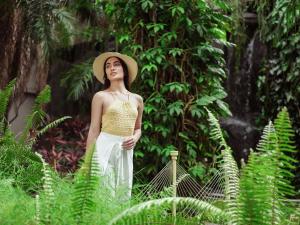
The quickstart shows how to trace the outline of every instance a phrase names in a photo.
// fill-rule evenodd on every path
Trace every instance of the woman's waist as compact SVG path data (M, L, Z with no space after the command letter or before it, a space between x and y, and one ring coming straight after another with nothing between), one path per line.
M101 130L103 132L114 135L119 136L125 137L126 136L131 136L134 132L134 125L130 126L121 126L114 124L103 124Z
M101 129L101 131L99 135L100 137L100 135L104 137L112 139L117 141L121 141L126 137L134 135L132 134L134 133L130 131L121 130L105 129Z

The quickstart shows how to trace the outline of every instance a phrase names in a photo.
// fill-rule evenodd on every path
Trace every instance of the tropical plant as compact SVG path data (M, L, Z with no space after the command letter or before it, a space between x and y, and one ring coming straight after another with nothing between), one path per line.
M168 221L172 222L170 213L167 213L169 208L161 208L164 204L171 207L175 200L177 206L181 203L186 202L192 208L202 207L202 211L210 210L210 217L205 217L204 221L217 221L222 224L235 224L239 225L250 224L296 224L300 222L300 218L293 205L287 203L287 197L294 193L293 188L290 184L292 177L290 170L295 168L294 166L295 160L289 155L296 152L292 141L293 137L293 132L286 108L283 108L275 121L275 126L270 122L264 130L262 138L258 145L256 152L251 151L248 164L241 169L241 174L240 176L237 164L234 159L230 148L226 143L219 124L214 115L207 109L211 126L211 138L219 143L218 147L222 149L222 159L220 162L224 177L224 198L225 208L222 210L207 203L203 203L195 199L181 198L167 198L152 200L138 204L124 211L112 220L110 224L125 224L153 222L164 222ZM180 217L180 210L177 214L180 222L176 224L189 224L190 220L195 223L199 223L203 217L199 215ZM157 207L155 212L152 207Z
M293 177L292 170L295 169L295 161L290 155L296 151L292 141L293 136L289 116L285 107L278 115L274 127L271 122L264 130L262 138L257 147L258 152L252 152L247 166L243 168L240 185L241 191L242 189L239 199L241 218L241 224L296 224L291 222L289 216L284 213L288 207L287 201L287 197L291 197L295 194L294 189L291 185L291 181Z
M95 210L96 203L93 197L96 190L99 185L99 172L98 165L94 157L95 145L88 149L85 155L84 161L82 165L75 178L75 183L73 197L73 215L76 221L76 224L86 223L91 211Z
M35 224L34 216L35 212L34 203L34 199L23 190L19 187L17 187L13 184L15 180L9 179L0 179L0 199L1 197L0 206L1 210L0 211L0 224L6 225L11 224ZM4 177L3 176L0 175L0 177Z
M70 119L43 134L43 138L39 138L33 146L34 149L41 154L47 163L58 172L63 175L70 173L74 173L78 168L80 159L84 154L86 147L86 138L89 124L87 120L80 117L76 117L71 119ZM51 117L49 120L51 121Z
M223 159L219 162L224 173L225 185L224 210L209 203L190 198L170 198L155 199L141 203L137 199L132 201L133 205L121 203L118 199L110 198L103 187L99 188L97 166L93 158L93 147L88 151L84 161L74 180L61 178L43 161L44 187L36 198L36 207L34 207L34 200L24 196L26 194L13 189L8 181L2 180L0 184L0 197L5 194L12 197L11 206L19 202L16 197L23 199L28 199L28 214L22 214L7 219L7 215L11 215L6 209L0 213L5 218L4 222L11 221L30 222L34 221L46 224L128 224L136 223L143 224L154 222L165 224L176 222L176 224L193 224L203 222L215 222L219 224L268 224L297 225L300 221L299 213L296 207L286 201L288 196L294 193L292 188L289 184L291 177L290 169L294 168L294 161L290 155L294 153L292 129L287 111L285 107L279 114L273 126L271 122L265 129L256 151L251 152L248 163L241 170L240 177L237 169L237 165L225 140L217 120L212 113L208 110L209 120L212 127L211 132L211 138L220 143ZM179 211L187 206L194 209L193 214L184 214ZM172 217L171 210L174 203L178 209L176 219ZM5 183L5 192L1 189ZM36 217L32 214L36 210ZM21 200L21 205L26 203Z
M240 187L239 186L239 170L236 162L233 157L231 148L227 144L223 136L222 131L217 119L216 120L215 116L208 110L209 121L212 128L210 134L212 139L218 143L219 148L222 148L222 157L221 166L224 176L225 183L224 186L225 201L226 205L226 210L230 216L229 217L229 224L237 224L238 220L238 214L237 216L238 209L237 198L240 192L239 191Z
M287 109L283 108L275 121L275 126L270 122L264 130L262 138L257 147L257 152L252 151L249 158L248 164L241 169L241 174L239 183L234 182L231 189L226 184L225 189L225 194L227 189L231 190L230 194L234 196L233 201L226 201L230 216L230 224L293 224L289 217L291 214L295 214L294 209L285 214L287 206L286 202L287 198L292 196L295 193L291 183L293 175L291 170L295 169L295 161L290 155L296 152L293 142L293 132ZM210 114L210 120L214 126L212 135L220 140L222 140L222 134L217 127L216 119ZM224 163L229 168L236 168L236 164L233 159L229 159L227 164L225 160ZM236 174L232 174L231 179L238 176ZM224 146L223 140L219 146ZM225 179L226 182L226 174Z
M258 119L261 125L269 118L274 118L284 104L290 113L296 135L296 139L297 146L300 146L300 123L299 106L300 90L299 86L300 82L300 30L299 26L300 18L300 14L299 10L300 6L300 1L284 0L274 0L270 1L260 0L256 0L259 18L260 32L261 38L268 47L268 54L262 67L259 78L257 82L258 89L257 93L261 103L261 113ZM300 190L300 182L299 178L300 170L300 165L298 162L295 181L296 189ZM300 160L300 155L298 154L296 159Z
M13 91L13 90L15 83L15 79L11 81L10 81L6 88L4 90L0 90L0 134L1 136L4 135L7 123L6 118L6 113L9 101L9 99Z
M70 117L63 117L43 127L42 129L38 130L46 114L43 109L43 105L50 101L50 90L49 86L46 86L37 97L31 113L27 118L25 127L19 138L14 135L10 129L6 117L7 106L12 92L15 81L13 79L7 87L0 91L1 107L0 119L1 123L0 152L0 169L2 178L9 178L13 179L14 184L21 187L26 191L35 191L41 184L41 180L42 174L41 170L42 166L40 159L35 155L32 149L33 144L39 136L46 132L48 129L52 128ZM35 129L35 135L33 132Z
M209 203L201 201L197 199L193 198L183 198L179 197L175 198L170 197L166 198L151 200L138 204L128 209L124 210L121 214L117 215L114 219L110 221L109 225L120 224L128 225L133 224L144 224L148 223L167 224L174 222L174 219L170 213L169 213L174 203L176 204L176 207L186 206L191 207L195 210L199 211L201 216L205 213L209 213L209 217L199 216L199 218L196 214L195 218L189 217L186 218L182 217L182 219L178 213L175 220L177 225L184 224L197 224L201 221L209 220L209 222L214 222L223 224L227 220L228 216L225 212ZM150 214L149 212L152 208L156 208L158 210L151 212L156 214ZM165 204L166 206L162 208Z
M68 92L67 98L70 100L75 100L75 101L79 100L86 91L90 90L93 83L93 78L94 76L92 70L92 64L91 60L86 60L88 61L78 64L74 65L72 68L63 75L62 74L61 85L62 86L67 88L67 94Z
M262 40L266 43L269 49L269 53L262 68L258 82L257 82L259 91L258 93L262 106L262 112L261 119L274 117L279 111L282 106L285 105L291 113L291 116L297 137L300 137L300 117L298 111L299 107L298 102L300 95L300 90L299 86L300 80L300 56L299 52L300 46L300 30L299 26L300 18L300 14L299 10L300 6L300 1L280 0L269 1L261 0L257 0L258 11L260 20L259 20L261 29L260 32Z
M208 166L214 163L216 151L208 140L209 130L206 122L207 114L202 106L206 106L212 111L219 115L225 116L230 115L227 105L223 100L227 95L222 86L222 80L226 77L223 50L219 46L231 46L226 40L226 33L229 29L230 19L226 14L229 7L224 1L142 1L129 1L99 2L99 7L103 7L106 14L111 21L111 34L116 37L116 49L137 59L140 66L140 74L133 88L136 92L141 93L145 100L143 128L143 135L135 150L136 162L137 167L145 167L144 175L157 172L160 168L161 163L167 162L170 151L178 149L181 153L180 163L189 168L191 173L203 180L207 178L206 174L210 171ZM203 163L198 163L201 159Z
M66 47L70 45L73 41L75 33L74 25L75 21L75 18L72 14L67 7L67 1L63 0L63 1L58 0L52 1L44 1L42 2L34 0L18 0L18 5L20 5L24 11L25 19L25 25L27 29L28 34L41 45L44 55L46 58L52 55L53 51L58 47Z

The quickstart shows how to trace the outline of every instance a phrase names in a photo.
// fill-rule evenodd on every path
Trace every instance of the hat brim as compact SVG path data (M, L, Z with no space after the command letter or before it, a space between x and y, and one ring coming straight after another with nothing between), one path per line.
M105 52L96 57L93 63L93 70L94 74L99 81L104 84L104 64L107 59L111 57L117 57L123 60L126 64L128 69L129 81L130 84L134 81L137 75L138 69L137 63L132 57L116 52Z

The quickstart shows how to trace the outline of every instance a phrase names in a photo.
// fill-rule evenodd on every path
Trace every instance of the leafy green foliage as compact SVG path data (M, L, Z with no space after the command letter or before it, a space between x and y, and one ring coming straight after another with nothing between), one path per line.
M261 0L257 0L257 8L259 15L260 32L262 39L268 46L269 52L262 69L257 83L259 92L258 95L262 104L262 113L260 118L262 123L268 118L274 118L283 106L286 106L291 114L291 116L297 137L298 140L300 136L300 117L299 113L300 85L300 29L299 25L300 19L300 14L299 10L300 6L300 1L282 0L275 0L271 1Z
M292 171L290 171L296 167L294 165L295 161L290 154L295 153L293 141L293 132L287 109L284 107L275 120L275 128L270 121L264 130L262 138L257 148L260 151L251 153L248 164L243 168L240 185L239 207L240 211L240 224L288 224L289 219L285 213L287 206L285 199L291 195L295 194L294 189L291 185L291 181L293 177Z
M64 74L62 79L61 80L61 86L67 88L67 94L68 92L67 98L70 100L77 100L85 93L89 90L93 80L92 64L91 60L87 60L89 61L83 62L84 63L74 65L69 71Z
M95 208L96 204L93 198L95 192L99 185L99 175L98 166L93 156L95 149L94 145L89 149L87 150L84 161L75 179L73 198L72 211L73 209L73 215L76 221L76 224L81 224L86 223L89 215Z
M287 191L291 187L283 184L289 184L287 171L293 168L293 162L288 155L294 153L292 138L292 132L287 110L283 109L275 121L275 127L270 123L265 129L257 151L251 153L248 164L242 168L240 180L238 174L237 166L232 156L231 151L224 140L219 124L212 113L208 110L209 120L212 127L211 137L220 143L219 147L223 149L223 158L221 162L225 180L225 210L221 209L209 203L190 198L164 198L142 202L137 199L132 199L131 205L122 203L116 198L109 198L104 188L98 188L96 164L93 160L94 145L87 153L84 161L74 180L70 179L62 179L56 174L44 167L44 190L40 190L37 202L38 213L34 218L34 201L25 193L11 187L11 181L0 180L0 199L7 199L9 204L4 206L0 213L1 222L31 223L39 221L47 224L90 224L91 220L95 224L145 224L149 222L166 223L174 222L171 212L172 206L175 202L177 209L176 224L195 224L207 222L212 222L220 224L283 224L297 225L300 221L299 213L294 205L286 202ZM26 214L23 212L13 216L10 209L18 204L26 207ZM180 213L180 209L187 206L192 208L201 214L185 215ZM158 194L162 196L171 196L171 187ZM50 220L44 220L46 213L51 213ZM73 207L72 213L68 210Z
M64 117L57 120L45 127L33 137L29 137L29 132L40 127L40 125L46 114L43 109L43 106L50 101L50 87L46 86L40 93L35 100L35 102L31 113L27 118L25 127L19 140L15 136L9 128L4 131L4 134L0 138L0 170L1 172L0 177L5 179L10 178L13 184L20 187L27 192L34 192L41 187L42 181L42 165L41 161L37 155L35 155L32 146L38 135L46 132L46 130L55 126L69 117ZM13 79L5 89L0 91L0 98L4 101L1 109L3 112L0 119L2 121L3 125L8 127L5 117L9 98L12 93L13 86L15 82Z
M0 147L0 168L1 172L0 177L8 179L8 178L12 179L13 184L20 187L24 190L28 192L32 192L37 190L41 185L42 171L41 173L42 165L40 159L34 154L31 148L29 148L25 145L20 144L16 142L9 143L1 142Z
M48 223L48 225L51 221L51 211L53 207L54 201L53 180L51 174L52 174L51 170L49 166L44 160L40 154L36 153L39 157L42 162L43 166L43 171L42 169L43 175L43 190L45 198L45 202L44 205L47 209L43 217L39 216L37 216L38 220L43 222L44 223Z
M219 147L223 149L222 152L222 158L221 167L224 173L225 186L224 187L225 192L226 208L227 211L230 216L229 218L230 224L237 224L238 220L238 205L236 200L239 193L239 172L237 164L232 155L232 150L227 144L223 136L222 131L217 119L215 117L208 109L208 111L210 126L211 124L211 138L219 143Z
M72 118L69 116L65 116L63 117L62 117L51 122L44 127L40 130L37 132L35 137L30 139L29 144L31 146L37 141L37 137L38 138L44 134L50 129L56 127L60 124L67 119L68 119Z
M218 208L206 202L201 201L197 199L191 198L183 198L179 197L175 198L170 197L166 198L152 200L138 204L128 209L123 211L121 214L117 215L114 219L110 221L109 225L120 224L133 224L140 223L142 224L148 221L152 224L155 220L158 224L161 223L165 223L168 221L172 222L172 218L171 214L166 214L160 210L154 212L157 214L162 216L156 216L148 212L153 208L159 208L163 206L163 205L167 205L167 209L166 207L165 210L172 207L172 204L176 204L179 209L181 205L192 207L198 210L203 213L208 211L211 215L211 220L208 222L216 222L221 223L227 220L228 216L227 214ZM202 219L195 216L196 220L189 218L182 218L182 220L176 219L176 224L190 224L188 220L192 220L197 223ZM179 219L181 217L178 215Z
M25 23L24 23L27 33L32 37L40 43L44 54L46 58L50 56L53 52L55 48L60 46L63 47L69 46L73 40L74 32L74 28L75 18L67 8L66 5L67 1L61 1L57 0L53 1L45 1L41 2L36 0L17 0L18 3L24 11L25 18L24 19Z
M277 167L280 167L276 178L278 183L278 188L282 197L291 197L295 194L293 186L291 184L292 179L295 177L293 172L296 168L295 166L298 161L294 157L297 151L296 150L294 141L295 139L294 132L292 128L291 121L288 113L287 108L284 107L279 113L274 123L276 133L277 137L278 150L276 153L276 159Z
M137 168L147 166L143 171L147 174L157 172L160 168L160 164L168 160L166 152L170 145L181 152L181 164L187 167L195 167L200 159L209 168L210 162L214 162L215 151L207 152L210 144L208 137L207 113L203 106L205 106L218 115L226 116L230 114L227 104L222 100L227 96L222 86L222 81L226 76L224 54L222 48L216 47L216 43L223 45L231 45L226 41L225 34L229 29L230 19L224 10L227 4L219 1L210 1L209 4L205 1L121 1L108 2L104 1L98 4L105 12L112 23L111 32L116 38L116 44L123 52L136 58L140 67L140 74L133 88L145 98L143 122L143 134L140 141L135 149L136 156L141 156L136 161ZM204 178L203 174L193 173Z
M0 179L0 200L1 198L0 205L0 224L6 225L7 224L35 224L34 215L35 210L34 207L34 202L31 196L27 195L22 189L18 187L14 187L13 180L9 179ZM0 177L2 177L1 175L0 173Z
M252 152L249 158L248 164L243 168L241 180L241 193L239 199L241 218L240 224L250 223L253 224L279 224L281 215L280 216L279 204L275 182L276 176L275 178L276 164L274 158L277 156L273 154L276 150L276 134L271 122L266 128L259 146L260 151L262 154Z
M31 112L27 118L26 120L26 124L21 136L20 141L22 143L24 143L28 138L29 133L30 129L31 129L39 125L39 123L43 122L43 120L46 114L44 110L42 108L43 105L50 102L51 94L50 86L46 85L45 87L39 94L35 100L34 105Z
M10 81L8 85L3 89L5 90L0 90L0 134L2 135L4 132L4 130L6 122L6 115L5 115L7 111L7 107L9 102L9 99L12 94L13 90L16 81L15 79L11 81Z
M295 221L298 221L295 211L294 206L287 204L287 198L295 193L293 188L290 183L293 177L292 170L296 168L294 165L296 161L291 156L295 151L293 140L293 132L287 109L284 107L275 120L275 127L270 122L265 128L261 139L257 147L257 152L252 151L249 158L248 164L242 168L240 178L236 162L234 160L230 149L227 145L217 120L212 113L208 111L210 123L212 127L211 131L211 135L214 140L219 142L219 147L223 149L223 158L221 163L224 172L225 186L225 208L229 215L229 224L290 224L295 224L291 218L292 214L296 217Z

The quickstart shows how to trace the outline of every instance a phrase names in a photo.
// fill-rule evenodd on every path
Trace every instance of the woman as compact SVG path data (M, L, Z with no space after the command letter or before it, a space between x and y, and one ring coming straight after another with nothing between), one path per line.
M86 147L88 150L94 142L96 147L94 155L100 167L100 173L105 179L105 184L108 185L114 196L117 194L122 196L126 199L129 199L131 195L133 172L133 148L141 136L141 130L143 107L143 101L142 97L136 94L129 92L130 85L136 77L138 69L136 61L132 58L126 55L115 52L107 52L98 56L93 63L93 71L97 79L104 84L104 90L96 93L93 98L91 106L91 122L88 135Z

